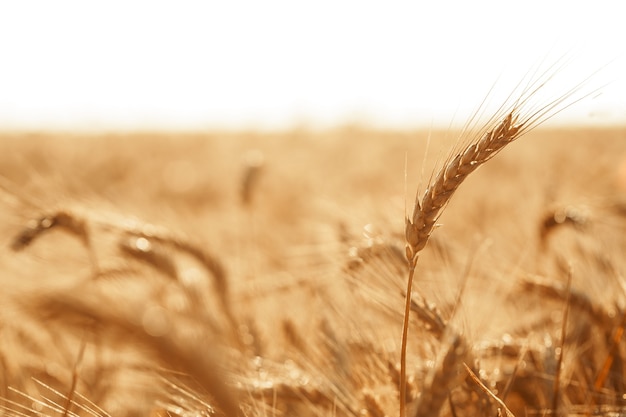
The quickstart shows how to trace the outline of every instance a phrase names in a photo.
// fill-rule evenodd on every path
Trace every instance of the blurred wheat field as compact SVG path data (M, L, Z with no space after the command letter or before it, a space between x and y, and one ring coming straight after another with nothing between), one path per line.
M394 416L398 414L399 357L406 275L404 216L413 203L415 188L423 187L458 138L456 132L387 132L350 127L320 132L301 130L279 133L136 134L124 135L3 134L0 138L0 268L3 287L0 316L0 405L3 415L190 416L195 415L294 416ZM626 347L622 335L626 321L626 128L535 129L475 172L455 194L416 267L407 362L409 416L424 397L443 399L432 415L625 415Z

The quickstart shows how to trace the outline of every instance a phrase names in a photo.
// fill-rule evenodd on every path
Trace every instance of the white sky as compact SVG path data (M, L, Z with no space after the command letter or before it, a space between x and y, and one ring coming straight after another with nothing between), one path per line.
M609 63L589 84L595 87L611 81L599 97L587 99L556 119L590 123L626 122L626 25L621 1L471 1L327 0L305 1L272 0L256 1L176 1L0 0L0 129L24 129L261 128L285 128L300 123L328 126L355 121L382 127L410 127L463 121L480 103L494 83L508 92L537 62L552 62L565 53L575 58L571 65L556 76L564 91Z

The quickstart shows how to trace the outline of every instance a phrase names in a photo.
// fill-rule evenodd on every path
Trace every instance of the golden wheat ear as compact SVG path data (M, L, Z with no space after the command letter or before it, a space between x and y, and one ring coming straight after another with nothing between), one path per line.
M423 193L417 193L413 210L411 216L405 218L406 257L409 270L407 284L403 329L401 343L400 416L405 417L406 350L413 278L419 254L427 244L438 220L452 196L462 183L473 172L496 155L509 144L568 107L597 91L581 92L582 88L588 83L590 76L571 89L540 106L533 105L537 95L541 93L548 82L563 68L562 64L553 66L524 85L524 80L509 97L510 104L503 105L487 123L482 134L472 137L463 144L463 140L459 141L460 145L437 172L431 180Z

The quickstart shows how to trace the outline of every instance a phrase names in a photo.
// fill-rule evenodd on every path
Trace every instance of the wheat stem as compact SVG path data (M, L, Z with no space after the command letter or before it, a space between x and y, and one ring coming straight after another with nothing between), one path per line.
M400 417L406 417L406 350L408 335L408 326L410 313L412 285L414 276L415 266L417 261L417 257L413 260L409 261L409 273L408 277L403 325L401 345L401 357L400 361L401 365L400 370L400 386L399 390L400 398Z

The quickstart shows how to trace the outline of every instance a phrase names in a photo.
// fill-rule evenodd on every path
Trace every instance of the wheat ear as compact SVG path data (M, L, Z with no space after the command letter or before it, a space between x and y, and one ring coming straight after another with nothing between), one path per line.
M435 178L426 190L421 200L417 197L411 218L406 218L405 236L406 240L406 257L410 264L415 264L419 253L425 246L441 213L453 194L464 180L475 170L494 156L507 145L519 137L524 130L524 122L518 122L518 114L511 112L492 130L486 133L476 142L469 145L462 151L457 154L440 170Z

